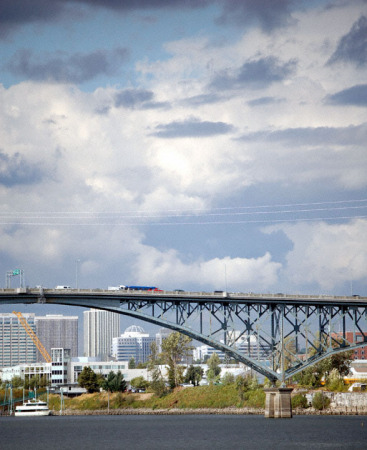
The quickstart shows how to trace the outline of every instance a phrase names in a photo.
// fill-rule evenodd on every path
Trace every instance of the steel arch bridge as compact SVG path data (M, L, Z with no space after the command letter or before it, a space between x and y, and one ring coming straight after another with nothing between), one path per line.
M34 303L67 305L106 310L132 317L183 333L193 339L210 346L243 363L268 378L274 383L278 380L282 382L310 366L333 354L367 346L367 297L297 295L279 294L246 294L219 292L215 293L171 291L104 290L70 289L17 288L19 289L0 289L0 304L30 304Z

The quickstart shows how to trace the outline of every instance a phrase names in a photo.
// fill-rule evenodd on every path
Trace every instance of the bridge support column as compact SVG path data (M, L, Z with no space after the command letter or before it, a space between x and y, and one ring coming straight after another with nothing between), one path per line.
M266 395L265 408L265 418L292 418L291 393L293 389L291 388L269 388L264 390Z

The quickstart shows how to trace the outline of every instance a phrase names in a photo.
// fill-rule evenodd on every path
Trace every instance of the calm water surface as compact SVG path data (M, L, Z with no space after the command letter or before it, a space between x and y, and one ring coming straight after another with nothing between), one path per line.
M266 419L261 416L198 415L172 416L134 416L123 415L119 416L55 416L34 418L16 417L0 417L0 448L21 450L68 449L211 449L367 449L367 416L297 416L292 419Z

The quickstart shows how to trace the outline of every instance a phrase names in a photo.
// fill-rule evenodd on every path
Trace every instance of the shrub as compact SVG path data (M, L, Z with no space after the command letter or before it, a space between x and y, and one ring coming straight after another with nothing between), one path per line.
M322 410L329 407L330 403L330 399L321 392L316 392L318 393L315 393L312 400L312 407L318 410Z
M308 406L308 402L306 397L302 394L297 394L293 396L291 400L292 404L292 408L307 408Z
M265 406L265 392L261 389L256 389L258 390L248 391L246 394L246 406L260 408L264 408Z
M233 374L229 372L226 372L221 379L223 385L227 385L234 384L235 382L235 378Z

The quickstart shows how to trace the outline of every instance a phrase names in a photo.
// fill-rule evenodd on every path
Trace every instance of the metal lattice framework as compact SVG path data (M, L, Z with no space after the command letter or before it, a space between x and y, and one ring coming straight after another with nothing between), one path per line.
M279 294L234 294L182 293L162 291L155 292L84 290L69 290L61 291L42 289L18 289L16 290L0 290L0 303L42 303L59 304L108 310L142 320L183 333L222 352L229 357L242 362L274 382L278 380L283 381L334 353L350 350L367 345L367 298L353 297L307 296L295 296Z

